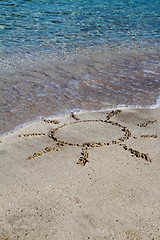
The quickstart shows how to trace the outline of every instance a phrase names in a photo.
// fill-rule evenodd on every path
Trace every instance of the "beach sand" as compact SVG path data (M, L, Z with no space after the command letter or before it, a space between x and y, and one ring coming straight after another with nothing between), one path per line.
M61 118L46 118L29 124L5 136L1 136L0 144L0 240L12 240L16 239L25 240L41 240L45 239L54 240L108 240L112 239L149 240L160 240L160 113L160 108L148 109L137 109L123 108L119 110L115 110L96 112L72 113Z

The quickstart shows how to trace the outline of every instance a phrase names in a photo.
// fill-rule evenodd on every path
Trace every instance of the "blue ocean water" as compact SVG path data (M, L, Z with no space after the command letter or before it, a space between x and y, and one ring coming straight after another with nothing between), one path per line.
M11 49L20 48L30 49L35 47L41 49L58 46L69 47L73 47L81 45L85 46L99 44L119 44L130 41L134 39L140 43L151 44L156 44L159 42L160 32L160 4L159 0L76 0L26 0L6 1L0 0L0 12L1 18L0 22L1 40L1 49L5 50L6 46Z
M1 61L0 72L2 104L1 113L2 131L6 131L10 130L17 125L41 115L53 115L59 113L63 113L75 109L86 110L106 108L110 106L116 106L120 104L131 105L140 105L144 106L154 104L160 93L160 64L159 57L160 23L160 0L76 0L0 0L0 57Z

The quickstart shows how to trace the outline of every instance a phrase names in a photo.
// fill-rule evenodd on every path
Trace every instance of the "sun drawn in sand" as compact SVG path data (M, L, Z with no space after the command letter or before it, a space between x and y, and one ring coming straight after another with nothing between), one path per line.
M125 150L130 152L134 156L145 160L151 163L151 157L146 153L141 152L135 149L130 148L126 145L126 141L130 138L133 137L130 130L125 126L117 122L112 121L112 119L115 115L120 114L123 110L115 110L110 112L106 115L106 119L90 119L82 120L77 117L74 113L71 113L70 116L75 121L60 125L59 120L51 120L43 119L43 121L49 124L58 124L59 126L53 129L48 133L32 133L22 134L18 137L42 137L47 135L54 141L54 145L47 147L43 150L35 153L27 158L29 160L36 158L51 151L58 151L61 147L70 146L81 147L81 153L77 163L84 166L89 160L89 150L92 148L103 147L105 146L118 145ZM63 136L63 131L67 131L67 127L71 129L75 128L76 131L76 126L81 124L78 129L83 129L81 134L85 135L89 135L89 131L93 131L97 123L103 125L103 129L105 129L106 124L117 127L120 131L120 136L115 140L106 141L107 136L105 139L98 141L89 141L81 142L77 141L71 136L70 140L65 140ZM153 121L147 120L149 121L136 125L139 127L145 127L156 122L157 121ZM147 134L148 135L141 135L142 138L156 138L157 136L156 134L151 135ZM112 130L112 127L106 129L106 131ZM92 123L95 126L92 130ZM99 134L95 136L96 139ZM107 131L106 135L108 135Z

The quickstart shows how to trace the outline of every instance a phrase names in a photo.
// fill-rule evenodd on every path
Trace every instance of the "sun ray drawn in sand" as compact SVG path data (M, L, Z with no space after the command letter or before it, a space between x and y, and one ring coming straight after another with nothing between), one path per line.
M128 147L126 143L126 142L129 138L133 137L130 130L125 126L117 122L115 122L111 120L115 115L119 114L123 111L121 110L116 110L109 112L106 117L106 119L90 119L82 120L79 118L73 113L70 114L71 119L74 119L74 122L67 123L59 126L58 127L53 129L49 133L32 133L22 134L18 136L21 137L42 137L48 135L48 137L52 139L54 141L54 145L52 146L47 147L43 150L35 153L27 158L29 160L39 157L51 151L58 151L60 147L71 146L80 147L81 149L81 154L79 159L76 163L82 165L82 166L87 165L85 164L89 162L89 150L92 148L103 147L105 146L118 145L130 153L137 158L139 158L143 159L148 162L151 162L152 160L148 153L144 153L132 148ZM87 123L91 124L92 123L107 124L118 127L121 133L122 132L123 134L124 135L115 140L107 141L90 141L81 143L77 142L66 141L58 137L57 138L57 133L68 126L72 126L78 124L87 124ZM149 124L153 124L157 121L149 121L139 124L136 125L139 127L145 127ZM60 124L60 122L56 120L49 120L43 119L43 121L49 124ZM141 138L155 138L158 136L156 135L151 135L147 134L145 135L141 135Z

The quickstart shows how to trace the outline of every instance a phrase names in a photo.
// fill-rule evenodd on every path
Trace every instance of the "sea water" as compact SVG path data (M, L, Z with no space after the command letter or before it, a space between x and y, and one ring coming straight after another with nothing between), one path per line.
M62 114L75 110L98 110L122 105L129 106L147 106L154 105L160 93L160 65L159 50L160 28L160 4L158 0L58 0L0 0L0 82L1 88L0 92L1 98L1 132L5 132L11 130L18 125L34 119L40 116L44 116Z

